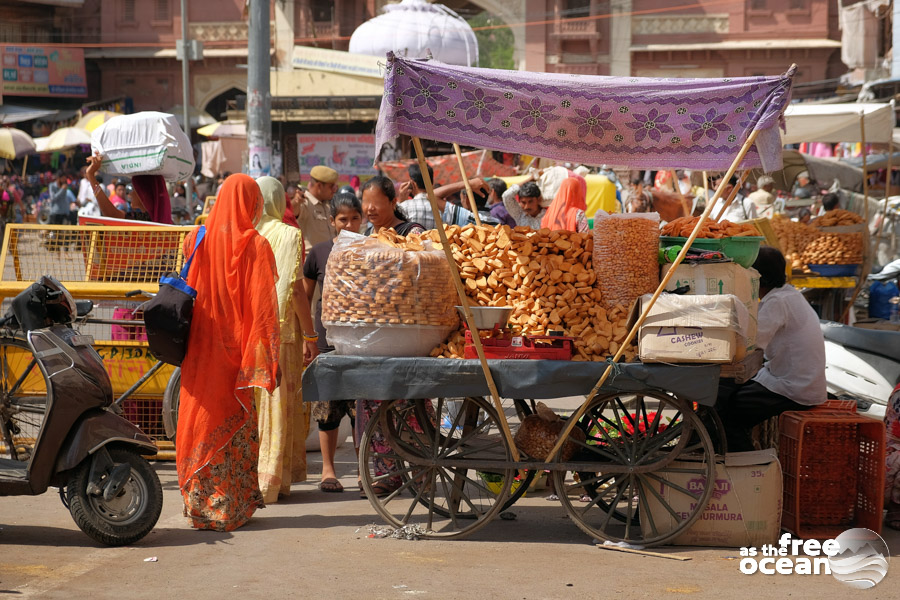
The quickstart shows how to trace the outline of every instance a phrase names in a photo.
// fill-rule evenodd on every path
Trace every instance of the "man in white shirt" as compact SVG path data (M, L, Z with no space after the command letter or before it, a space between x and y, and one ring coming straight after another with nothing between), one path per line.
M753 267L760 273L760 298L757 343L764 351L766 362L754 378L741 385L725 379L721 384L716 409L723 422L729 451L750 451L754 449L750 434L754 426L785 411L804 410L827 401L825 371L825 349L818 316L800 292L786 282L784 257L779 250L764 245Z

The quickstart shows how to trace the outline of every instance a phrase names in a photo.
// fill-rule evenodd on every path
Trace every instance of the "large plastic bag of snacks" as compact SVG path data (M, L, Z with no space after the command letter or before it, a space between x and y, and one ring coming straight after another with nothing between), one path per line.
M168 182L176 182L185 179L193 173L195 163L190 140L178 124L174 115L150 111L114 117L93 131L91 140L92 152L99 152L103 157L103 172L114 175L133 175L137 174L162 175Z
M609 308L620 304L627 306L644 294L654 292L659 283L659 266L658 261L660 217L658 213L622 213L610 214L601 210L596 213L594 221L593 267L597 276L597 285L601 291L603 303Z
M457 310L458 298L452 280L449 265L443 252L431 249L431 243L413 235L405 239L397 235L367 237L344 231L336 240L327 263L322 298L322 320L327 330L328 342L334 346L337 354L372 356L426 356L458 326Z

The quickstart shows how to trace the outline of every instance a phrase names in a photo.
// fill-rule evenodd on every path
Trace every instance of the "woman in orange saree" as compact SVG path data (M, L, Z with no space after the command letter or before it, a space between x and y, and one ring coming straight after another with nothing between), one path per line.
M583 179L571 177L564 180L550 206L543 217L540 226L552 230L564 230L576 232L588 232L588 224L585 213L587 209L586 202L586 185Z
M179 416L176 443L176 455L179 483L185 504L184 512L195 528L230 531L246 523L257 509L264 506L258 483L257 466L259 447L253 387L273 392L276 386L279 345L279 323L275 283L276 275L274 256L269 244L255 229L263 211L263 200L256 182L247 175L237 174L226 179L206 224L207 232L194 257L187 280L197 292L186 356L182 365ZM194 250L195 231L184 240L184 252L187 257Z

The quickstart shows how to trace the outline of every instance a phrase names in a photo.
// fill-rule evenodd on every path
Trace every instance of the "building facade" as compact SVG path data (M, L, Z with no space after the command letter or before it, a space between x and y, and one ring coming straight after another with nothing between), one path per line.
M527 0L527 15L545 15L549 17L526 27L526 69L598 75L669 77L706 77L771 75L783 72L794 62L798 65L797 84L807 84L835 79L847 70L841 62L837 4L832 0L746 0L742 2L724 3L720 0L698 0L687 7L683 0Z

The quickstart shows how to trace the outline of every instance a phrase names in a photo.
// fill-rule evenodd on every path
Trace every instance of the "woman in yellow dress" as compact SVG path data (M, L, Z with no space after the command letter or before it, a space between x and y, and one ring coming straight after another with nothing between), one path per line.
M302 399L301 378L305 362L311 361L318 353L316 331L302 282L303 246L300 230L282 222L286 204L285 192L281 183L273 177L260 177L257 181L264 200L264 212L256 230L270 243L275 259L278 276L276 284L281 329L280 370L282 377L280 386L271 394L261 390L257 394L260 445L259 460L259 485L266 503L274 503L280 495L289 495L291 484L307 480L307 468L305 444L310 422L310 410Z

